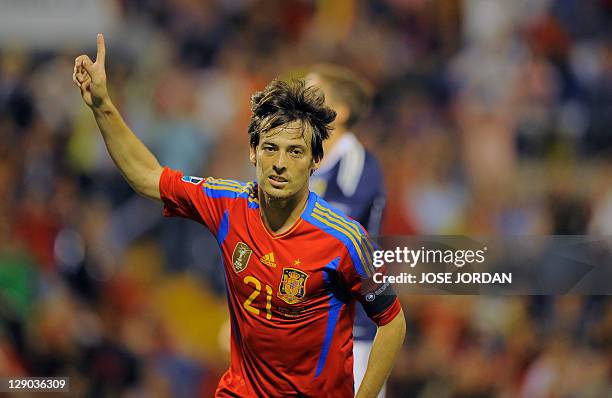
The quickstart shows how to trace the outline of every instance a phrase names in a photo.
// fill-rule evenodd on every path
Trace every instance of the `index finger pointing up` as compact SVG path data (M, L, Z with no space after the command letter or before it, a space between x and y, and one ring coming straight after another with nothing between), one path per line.
M98 63L104 66L105 60L105 46L104 37L102 33L97 34L97 52L96 63Z

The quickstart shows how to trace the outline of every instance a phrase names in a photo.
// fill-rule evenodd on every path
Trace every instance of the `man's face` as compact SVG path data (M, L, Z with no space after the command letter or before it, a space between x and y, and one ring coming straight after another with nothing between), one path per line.
M319 161L315 162L313 159L311 145L312 130L309 125L304 125L298 120L270 130L262 134L256 148L250 147L250 161L255 165L258 184L267 196L273 199L287 199L297 194L308 190L308 181L312 170L316 170L319 166Z

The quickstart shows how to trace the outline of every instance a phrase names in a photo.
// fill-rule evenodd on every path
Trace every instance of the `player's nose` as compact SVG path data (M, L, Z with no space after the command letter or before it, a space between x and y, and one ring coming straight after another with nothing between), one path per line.
M275 159L274 164L275 169L286 169L287 155L284 151L279 151L278 154Z
M275 173L279 175L283 174L286 170L286 167L277 165L273 165L273 169Z

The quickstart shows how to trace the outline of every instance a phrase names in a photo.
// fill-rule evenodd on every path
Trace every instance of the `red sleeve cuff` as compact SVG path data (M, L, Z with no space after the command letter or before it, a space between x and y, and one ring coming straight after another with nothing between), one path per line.
M401 309L401 306L398 298L396 297L394 301L386 310L379 314L377 314L371 318L375 322L377 326L383 326L387 324L393 320L399 313Z

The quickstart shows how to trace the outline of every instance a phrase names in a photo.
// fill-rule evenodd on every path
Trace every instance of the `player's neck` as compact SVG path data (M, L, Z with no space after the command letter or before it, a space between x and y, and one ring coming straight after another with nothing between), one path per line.
M294 195L294 196L285 199L271 198L261 191L259 195L261 214L262 219L267 228L276 235L284 233L290 229L300 217L307 203L309 192L307 188Z
M329 138L323 142L323 146L324 154L330 153L331 151L340 140L348 131L346 127L342 126L336 125L332 131Z

